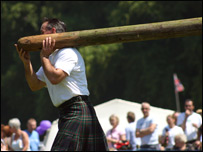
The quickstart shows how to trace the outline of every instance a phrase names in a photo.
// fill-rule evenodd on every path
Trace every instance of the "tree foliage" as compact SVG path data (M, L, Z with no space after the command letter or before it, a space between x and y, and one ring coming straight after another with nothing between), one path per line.
M55 17L64 21L67 25L68 31L84 30L117 26L141 24L190 18L202 16L202 1L113 1L109 2L105 1L93 1L89 2L81 1L25 1L1 1L1 100L1 117L2 123L7 123L8 119L14 117L18 117L25 124L28 118L33 117L40 121L44 119L55 120L58 116L57 109L53 107L46 88L36 92L31 92L25 80L23 65L20 60L14 46L19 38L26 36L39 34L39 31L43 17ZM194 100L196 108L202 108L202 38L198 36L189 37L130 43L102 45L82 47L78 48L84 58L86 65L86 71L88 82L88 86L91 94L90 98L94 105L96 105L115 98L119 98L132 101L139 102L148 101L151 105L163 108L176 109L173 80L173 73L177 73L186 90L180 93L181 109L183 111L183 103L186 98L190 98ZM40 66L39 52L31 52L31 59L36 72Z

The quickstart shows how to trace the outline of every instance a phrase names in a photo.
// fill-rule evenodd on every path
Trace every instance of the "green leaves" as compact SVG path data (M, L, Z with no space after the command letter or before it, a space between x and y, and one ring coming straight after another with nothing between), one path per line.
M157 22L198 17L202 17L202 2L180 1L173 2L169 1L113 1L109 2L95 1L88 2L76 1L33 1L23 2L17 1L11 2L2 0L1 5L1 87L1 113L2 123L6 123L12 117L19 117L25 125L27 118L34 117L39 121L46 119L53 120L57 118L58 114L52 104L46 88L34 93L30 91L24 76L24 71L23 66L13 45L21 37L39 34L39 31L43 17L55 17L64 21L67 25L68 31L76 31L81 30L112 27L113 26L132 25ZM88 81L88 86L91 96L91 101L96 105L114 98L118 98L138 102L148 101L154 106L176 110L173 80L173 73L177 73L178 76L185 88L184 92L179 93L182 108L185 98L192 98L197 108L202 107L202 37L193 37L189 37L151 41L125 43L121 44L113 44L82 47L78 48L85 61L86 67L86 73ZM33 51L31 58L35 71L38 70L41 64L39 58L39 53Z

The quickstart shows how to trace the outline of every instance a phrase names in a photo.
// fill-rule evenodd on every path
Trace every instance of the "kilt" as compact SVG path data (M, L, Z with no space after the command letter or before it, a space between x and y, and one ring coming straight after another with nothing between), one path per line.
M86 101L82 100L80 101L76 100L72 100L70 101L66 101L66 104L59 108L59 113L60 115L58 125L59 130L57 134L51 149L51 151L108 151L107 140L106 142L106 137L100 124L97 118L93 105L87 99Z

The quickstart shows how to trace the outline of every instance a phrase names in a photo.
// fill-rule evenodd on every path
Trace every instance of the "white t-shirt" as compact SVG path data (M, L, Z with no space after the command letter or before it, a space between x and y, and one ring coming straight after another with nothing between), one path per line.
M197 133L198 129L191 124L193 124L194 123L198 125L198 128L201 126L202 122L202 120L201 115L198 114L194 112L189 116L188 117L186 122L186 126L185 133L187 137L188 142L189 141L194 140L197 138ZM184 112L180 114L177 119L177 125L180 126L183 122L185 118L185 112Z
M49 57L49 59L52 65L56 68L61 69L68 74L68 76L58 84L53 84L49 81L44 72L42 65L36 74L39 80L45 82L49 92L50 96L51 99L54 105L54 106L58 107L60 105L65 101L70 99L75 96L80 95L89 95L89 92L87 86L87 82L86 77L84 60L83 59L79 52L74 48L65 48L58 50L58 49L53 52Z
M165 147L168 148L173 148L174 144L175 146L175 141L174 140L176 135L180 134L184 134L183 129L182 128L178 126L173 126L175 127L171 128L168 126L166 126L163 130L163 134L161 135L165 136L166 130L167 129L168 129L169 135L169 141L167 146Z
M148 128L151 124L156 124L156 127L153 133L150 134L143 137L141 137L141 145L153 145L158 144L158 124L156 120L151 116L146 117L148 118L142 118L137 121L137 125L136 128L139 129L144 129Z
M131 150L136 150L136 146L141 144L141 140L140 137L136 138L136 133L135 135L136 129L136 122L132 122L128 124L125 129L126 135L126 139L130 141L130 145L131 144L133 149Z

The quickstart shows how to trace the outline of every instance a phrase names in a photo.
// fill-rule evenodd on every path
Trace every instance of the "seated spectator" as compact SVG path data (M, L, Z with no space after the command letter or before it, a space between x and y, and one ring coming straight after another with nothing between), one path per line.
M128 112L127 115L127 120L129 124L127 125L125 129L126 133L126 141L127 139L130 143L132 148L131 150L135 151L137 148L136 149L137 145L140 145L140 138L136 138L135 133L136 128L135 115L133 112Z
M26 132L21 130L21 124L19 119L17 118L12 118L14 119L10 119L8 125L9 123L10 128L11 126L11 131L13 132L11 138L11 150L14 151L30 151L29 142L29 138Z
M112 124L112 129L109 130L106 135L107 137L107 139L109 150L115 150L116 148L115 149L114 144L119 142L121 141L125 141L126 139L125 129L121 128L119 125L119 118L115 115L111 115L109 119L111 126Z
M25 131L28 135L29 136L30 146L31 151L38 151L39 149L40 140L39 135L37 131L35 131L37 124L36 120L34 118L30 118L27 123L27 129Z
M201 115L200 115L193 111L194 109L193 101L189 99L188 98L185 102L185 112L182 113L178 116L177 123L178 126L182 127L187 138L187 144L188 146L193 145L196 141L197 137L197 133L198 129L202 124L202 120Z
M10 127L7 125L3 125L2 123L1 128L1 143L4 148L3 149L7 151L8 151L12 148L9 147L11 147L10 143L11 141L11 137L12 133Z
M180 134L184 134L184 133L181 127L175 125L175 119L172 115L168 115L167 117L167 121L168 125L163 129L162 137L163 135L162 145L164 145L166 150L172 150L174 145L175 145L175 143L174 139L176 135Z
M175 144L173 148L173 150L182 151L189 151L191 150L187 148L186 145L187 139L186 135L182 134L178 134L180 135L176 135L175 138Z

